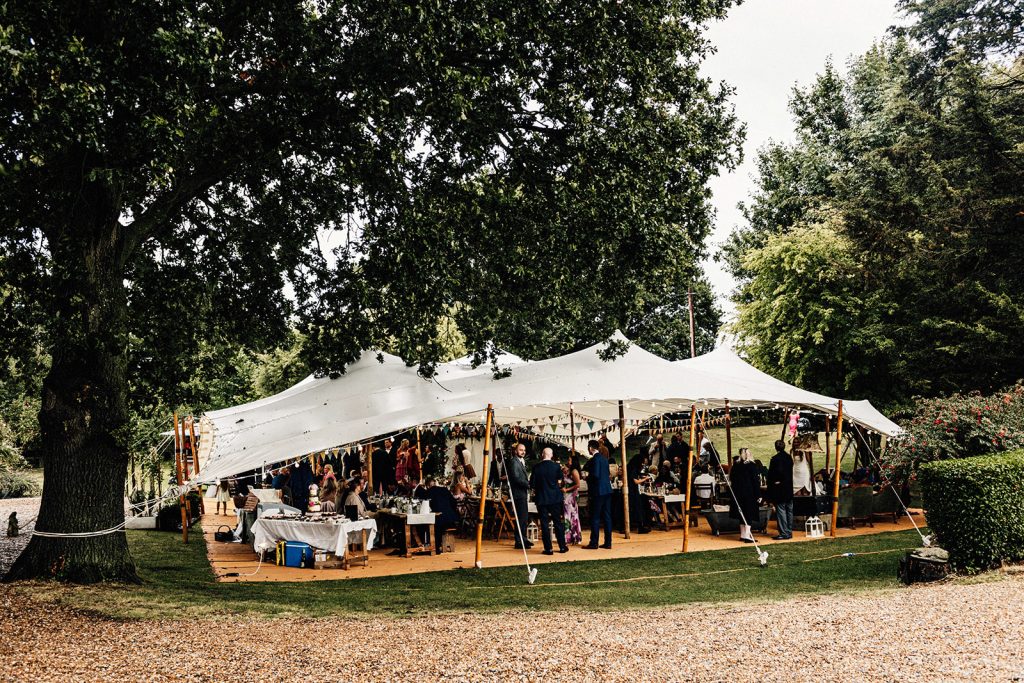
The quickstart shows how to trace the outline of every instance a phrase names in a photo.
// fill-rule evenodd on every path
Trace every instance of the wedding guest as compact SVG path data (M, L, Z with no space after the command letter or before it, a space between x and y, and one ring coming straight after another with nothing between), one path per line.
M506 476L509 486L514 509L513 514L518 523L518 527L515 545L517 549L533 547L533 543L527 540L526 533L528 518L528 496L530 483L525 464L526 449L524 444L520 443L515 446L513 458L508 459Z
M563 515L566 521L565 538L567 544L572 545L582 543L582 533L579 515L578 501L581 478L577 460L577 466L573 467L574 460L570 458L569 464L562 466L562 490L565 495L563 505Z
M607 459L601 451L601 444L596 440L589 440L588 449L591 458L588 464L588 493L589 499L591 532L589 544L582 547L586 549L597 549L600 526L604 528L604 543L601 547L609 549L612 547L612 520L611 499L612 491L609 474L609 464Z
M753 524L759 523L760 515L758 500L760 491L759 480L753 463L753 459L748 448L740 448L738 461L731 468L729 476L734 499L730 502L730 517L740 520L740 540L747 543L753 543L752 528Z
M362 478L358 477L350 481L348 488L348 492L344 502L346 507L355 506L359 516L365 516L367 510L366 505L361 495L363 488L363 483Z
M775 444L776 452L772 457L769 465L767 478L768 482L767 491L768 500L775 505L778 533L773 539L778 540L787 540L792 538L794 483L794 460L786 451L786 443L782 440L777 440Z
M542 461L534 466L530 478L530 485L535 494L535 500L540 521L544 555L553 555L551 532L549 522L553 524L560 554L568 551L562 517L564 510L564 494L561 487L562 481L562 471L553 460L553 450L547 446L542 452Z

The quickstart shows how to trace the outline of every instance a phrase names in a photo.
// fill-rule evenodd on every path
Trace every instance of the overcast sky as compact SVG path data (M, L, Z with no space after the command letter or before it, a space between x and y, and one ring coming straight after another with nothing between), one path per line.
M828 56L844 73L848 58L864 53L897 19L894 0L747 0L743 4L733 8L725 20L711 27L709 37L719 51L706 62L705 73L716 80L727 82L738 90L733 99L738 117L747 127L743 164L735 172L712 180L713 203L717 211L716 226L710 240L712 254L742 218L736 204L748 197L753 188L754 161L757 150L769 140L789 141L793 138L793 127L787 108L793 84L806 85L820 72ZM733 310L724 299L734 286L733 279L709 258L704 267L727 312Z

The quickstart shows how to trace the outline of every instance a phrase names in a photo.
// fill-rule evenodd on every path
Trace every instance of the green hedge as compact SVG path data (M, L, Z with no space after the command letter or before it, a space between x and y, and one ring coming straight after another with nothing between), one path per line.
M1024 450L999 454L935 462L921 466L919 473L928 525L935 534L938 544L949 552L951 563L955 569L971 573L996 567L1003 561L1016 561L1024 559Z

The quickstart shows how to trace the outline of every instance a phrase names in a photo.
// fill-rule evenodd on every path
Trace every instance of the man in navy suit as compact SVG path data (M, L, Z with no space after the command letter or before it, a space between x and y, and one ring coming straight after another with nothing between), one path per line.
M600 452L600 442L591 439L588 443L588 450L591 456L588 473L588 494L591 516L591 533L589 545L582 547L586 549L598 549L599 526L603 526L605 543L600 547L608 549L612 547L611 541L612 525L612 512L611 499L612 491L609 473L609 464L607 458Z
M543 555L553 555L549 521L553 521L560 553L569 552L565 540L565 533L562 519L564 496L561 486L562 478L561 468L553 460L553 452L551 448L544 448L542 452L542 461L535 466L531 474L530 484L535 494L535 500L540 520L544 550Z

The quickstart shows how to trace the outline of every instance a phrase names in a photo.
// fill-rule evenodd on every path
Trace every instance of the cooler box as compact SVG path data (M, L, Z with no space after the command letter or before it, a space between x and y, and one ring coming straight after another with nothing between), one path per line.
M276 564L280 566L313 568L314 564L314 549L307 543L291 541L278 541L276 548Z

